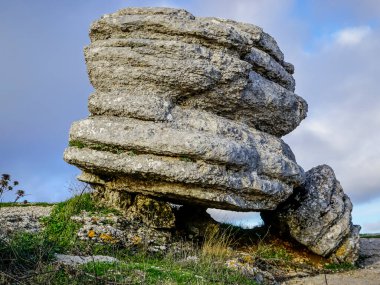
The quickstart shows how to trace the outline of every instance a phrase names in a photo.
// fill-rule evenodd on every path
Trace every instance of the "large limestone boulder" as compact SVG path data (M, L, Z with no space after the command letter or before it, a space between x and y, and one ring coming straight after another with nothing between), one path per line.
M307 103L294 93L295 83L293 76L294 67L285 61L283 55L274 39L257 26L213 18L198 18L183 10L164 8L127 8L103 17L92 24L90 31L91 44L85 48L85 56L90 80L95 89L89 100L90 117L74 123L70 131L70 146L65 150L64 159L83 170L82 181L88 182L111 193L126 192L145 195L173 203L242 211L273 210L293 193L293 188L304 183L304 171L297 163L291 149L279 138L295 129L306 116Z
M331 167L325 165L321 165L306 172L306 180L304 185L294 190L294 194L274 211L268 211L261 214L263 220L281 234L289 236L304 245L316 254L331 258L335 262L354 262L358 258L359 242L359 226L353 226L351 216L352 204L349 198L344 192Z
M90 30L91 43L84 51L90 80L95 90L89 98L90 117L73 123L70 132L70 143L64 154L64 160L82 170L79 180L92 184L97 201L121 210L127 218L154 229L166 231L176 228L195 236L201 236L207 226L216 222L206 213L207 207L240 211L263 211L263 218L272 228L304 245L317 254L328 257L335 262L352 262L356 260L359 246L358 240L360 227L352 225L351 218L352 203L344 193L331 168L325 165L314 168L306 174L297 163L291 150L280 137L295 129L306 116L308 103L295 94L294 66L286 62L275 40L257 26L223 19L195 17L185 10L165 8L128 8L102 17L93 23ZM171 204L182 205L178 210Z

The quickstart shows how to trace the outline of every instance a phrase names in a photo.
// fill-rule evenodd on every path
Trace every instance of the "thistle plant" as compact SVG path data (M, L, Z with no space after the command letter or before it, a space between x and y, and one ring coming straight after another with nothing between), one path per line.
M3 195L7 192L9 192L15 190L15 187L19 185L19 182L15 180L12 181L11 176L8 174L3 174L1 175L0 186L0 202L2 199ZM15 204L18 200L26 195L24 190L19 189L15 191L16 198L15 198L14 202Z

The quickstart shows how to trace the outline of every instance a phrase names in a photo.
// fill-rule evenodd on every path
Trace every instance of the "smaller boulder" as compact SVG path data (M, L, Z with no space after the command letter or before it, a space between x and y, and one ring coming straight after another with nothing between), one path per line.
M359 226L353 226L351 216L352 204L349 198L344 192L339 182L336 178L333 169L326 165L321 165L309 170L306 174L306 180L304 186L294 189L294 194L274 211L265 211L261 215L265 223L271 226L274 231L278 231L281 235L288 236L304 245L313 252L324 257L330 257L333 262L355 262L358 256L359 244Z

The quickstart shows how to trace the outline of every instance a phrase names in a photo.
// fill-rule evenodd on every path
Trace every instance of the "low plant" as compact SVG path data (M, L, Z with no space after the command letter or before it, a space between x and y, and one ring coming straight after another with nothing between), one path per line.
M328 263L324 265L324 269L326 269L333 272L337 272L353 270L357 268L354 264L348 263Z
M27 272L31 270L35 270L40 267L46 262L53 258L55 250L55 245L44 238L41 234L23 232L21 233L16 233L7 239L1 238L0 241L0 277L7 272L7 275L23 276Z
M14 191L14 192L16 196L14 202L15 203L21 198L25 196L26 194L24 190L20 189L16 190L15 187L19 186L19 182L15 180L12 180L10 175L8 174L3 174L1 175L0 184L0 201L2 201L2 198L5 193L8 192Z
M83 246L87 246L85 244L80 242L77 237L77 233L80 227L78 223L72 220L71 217L79 214L83 211L90 212L94 212L106 214L109 213L116 213L118 211L97 205L93 200L89 192L88 186L84 185L77 195L68 200L55 205L50 216L41 220L45 226L44 233L47 239L55 243L58 250L61 252L73 250L83 250ZM77 249L80 245L81 249ZM94 246L96 250L96 245L94 245Z
M253 251L253 255L257 258L275 260L290 261L292 260L292 256L287 249L282 246L269 243L265 243L261 242L257 246L255 250Z

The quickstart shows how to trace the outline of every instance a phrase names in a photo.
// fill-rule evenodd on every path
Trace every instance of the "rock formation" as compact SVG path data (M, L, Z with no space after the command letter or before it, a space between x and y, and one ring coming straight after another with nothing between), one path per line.
M331 167L326 165L322 165L309 170L306 174L306 179L305 183L302 187L294 189L293 195L284 203L277 208L276 211L269 211L260 213L265 223L272 225L279 232L284 235L290 235L291 237L307 247L316 254L329 257L338 262L352 262L356 260L358 256L359 226L353 226L351 219L352 204L348 196L344 194L343 190Z
M171 215L166 215L166 221L147 215L145 208L167 211L166 201L185 206L187 212L198 209L215 208L240 211L255 211L274 210L285 202L305 181L304 170L297 164L291 149L280 138L295 129L306 116L308 103L295 94L294 66L284 61L284 57L275 40L256 26L223 19L196 17L184 10L164 8L127 8L103 17L92 24L90 31L91 44L84 49L89 78L96 91L89 97L89 118L73 123L70 132L70 143L64 154L65 161L78 167L83 171L80 180L90 183L97 191L98 197L124 210L127 216L136 217L156 227L169 227L175 224ZM351 230L347 229L339 238L345 237Z
M294 93L293 66L284 62L282 54L273 38L256 26L212 18L197 18L183 10L160 8L129 8L110 15L106 15L92 25L90 32L91 44L84 49L89 76L95 91L89 98L90 118L73 123L70 133L70 146L65 153L65 160L90 174L107 189L120 190L152 196L182 204L197 204L208 207L243 211L273 209L292 194L292 189L304 182L304 171L297 164L291 149L278 137L293 130L306 115L307 103Z

